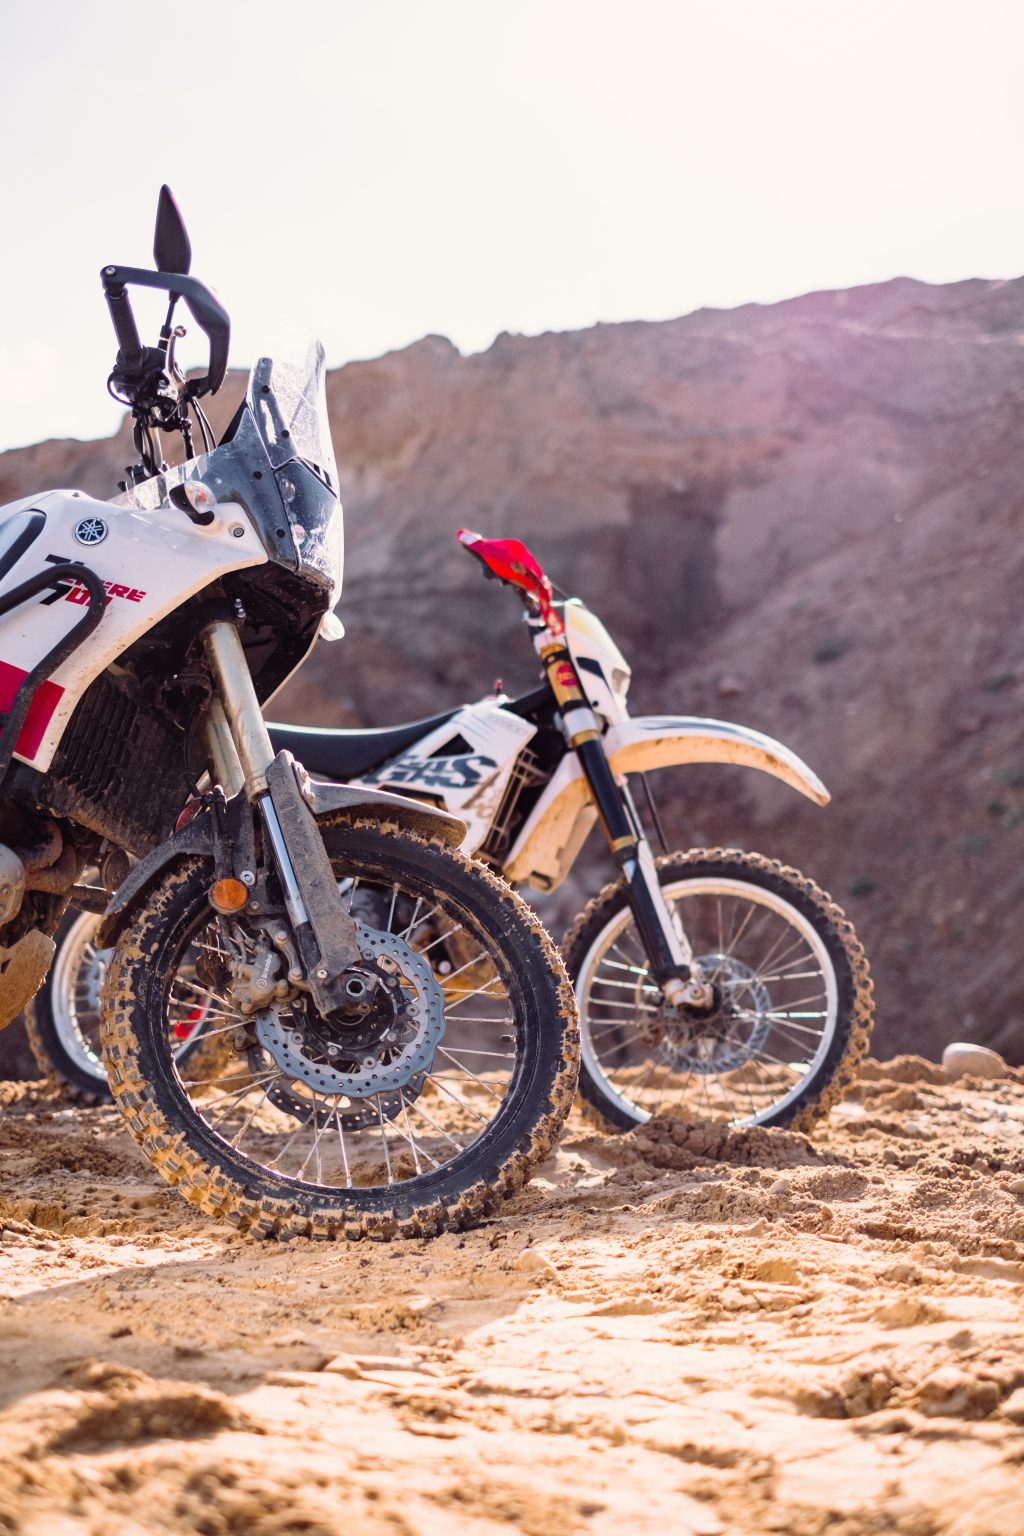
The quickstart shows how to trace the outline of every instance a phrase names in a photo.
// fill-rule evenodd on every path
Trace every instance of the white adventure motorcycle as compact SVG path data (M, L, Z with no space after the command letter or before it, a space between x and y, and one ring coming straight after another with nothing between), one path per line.
M611 1127L628 1128L664 1108L693 1118L807 1126L826 1112L866 1052L874 1010L868 964L850 923L826 894L800 873L753 853L705 849L654 859L629 787L645 770L691 763L741 764L772 774L822 806L830 797L818 778L793 752L759 732L724 722L685 716L629 717L627 706L631 669L598 617L576 598L557 605L539 563L521 543L462 532L462 544L522 596L544 682L522 698L493 697L396 728L340 731L271 724L271 740L328 779L397 792L446 809L467 822L465 847L512 881L550 892L565 879L596 820L622 873L581 914L563 943L567 966L576 986L582 1033L581 1092ZM63 967L37 1002L33 1031L39 1063L85 1091L104 1092L103 1068L96 1046L95 986L105 958L94 946L94 918L74 917L62 948Z
M332 623L342 572L341 513L319 347L296 369L263 358L253 370L245 399L216 448L198 400L224 380L229 319L210 291L188 275L192 249L171 195L162 189L152 271L108 265L100 276L120 345L109 388L132 409L140 461L111 502L62 489L23 499L0 511L0 694L0 1024L10 1022L43 982L55 947L51 937L69 903L104 908L95 940L112 951L101 1002L103 1047L114 1095L133 1135L163 1175L204 1211L261 1234L383 1237L431 1233L474 1220L522 1182L549 1149L573 1098L577 1050L572 994L556 952L518 896L457 850L466 826L444 811L375 789L319 782L270 741L260 709ZM174 308L182 298L210 342L208 372L187 382L174 363ZM161 290L170 300L157 347L141 345L127 287ZM162 463L160 431L181 433L186 461L173 470ZM99 885L82 887L84 868L98 869ZM194 457L191 415L204 439Z

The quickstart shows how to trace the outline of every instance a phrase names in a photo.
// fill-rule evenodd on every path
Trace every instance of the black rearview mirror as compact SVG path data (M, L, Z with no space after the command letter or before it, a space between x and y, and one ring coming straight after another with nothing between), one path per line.
M158 203L153 250L155 263L159 271L188 274L191 262L191 245L179 208L167 184L161 187Z

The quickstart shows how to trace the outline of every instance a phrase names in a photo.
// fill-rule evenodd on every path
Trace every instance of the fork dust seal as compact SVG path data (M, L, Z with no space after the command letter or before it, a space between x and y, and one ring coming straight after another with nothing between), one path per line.
M89 596L88 608L79 620L28 674L20 686L0 728L0 780L7 771L33 699L40 684L62 665L99 625L105 611L107 595L100 578L89 568L78 563L67 562L49 566L0 596L0 618L33 596L66 580L72 580L86 588Z

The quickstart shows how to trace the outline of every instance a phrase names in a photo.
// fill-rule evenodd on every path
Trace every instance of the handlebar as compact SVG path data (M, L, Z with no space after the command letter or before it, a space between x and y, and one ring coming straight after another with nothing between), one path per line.
M159 289L183 299L209 343L209 359L207 375L191 382L189 393L193 397L216 392L222 383L227 370L230 335L230 319L223 307L207 287L192 277L182 274L107 265L101 272L101 280L121 353L121 362L128 371L141 366L147 351L141 344L126 288L128 284Z

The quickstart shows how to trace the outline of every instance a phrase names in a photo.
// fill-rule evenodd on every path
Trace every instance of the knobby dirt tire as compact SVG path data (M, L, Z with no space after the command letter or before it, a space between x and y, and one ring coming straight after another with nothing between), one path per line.
M98 1070L90 1070L84 1049L77 1054L63 1039L56 1015L58 1009L67 1007L67 999L60 994L65 983L59 961L63 946L73 940L72 930L89 915L72 908L64 917L54 937L57 950L51 970L23 1016L29 1045L34 1059L44 1080L66 1100L83 1108L111 1102L111 1095L105 1076Z
M474 1224L522 1186L549 1153L572 1105L578 1071L578 1032L573 994L556 948L530 909L504 882L480 865L437 842L388 824L321 820L326 846L337 868L363 871L367 879L412 876L451 896L485 942L510 999L515 998L523 1043L505 1100L486 1130L455 1159L401 1183L346 1189L299 1183L234 1152L198 1115L175 1075L163 1026L163 974L208 888L209 866L194 858L181 863L151 888L141 909L121 936L104 988L102 1039L113 1094L130 1131L163 1177L206 1214L227 1219L240 1231L266 1237L369 1238L424 1237Z
M800 871L758 854L726 849L701 849L672 853L656 860L662 887L689 878L710 877L743 881L786 900L808 921L824 945L834 970L838 989L838 1010L834 1034L823 1061L790 1103L758 1120L759 1124L783 1126L805 1132L821 1121L856 1079L868 1050L874 1018L873 986L867 957L850 921L831 897ZM570 978L576 987L590 951L605 930L628 906L622 880L610 883L585 907L564 937L561 948ZM584 1111L594 1115L604 1129L619 1131L631 1130L648 1118L643 1112L629 1113L609 1093L605 1077L591 1069L585 1054L581 1061L579 1092ZM586 1005L579 999L581 1014Z

